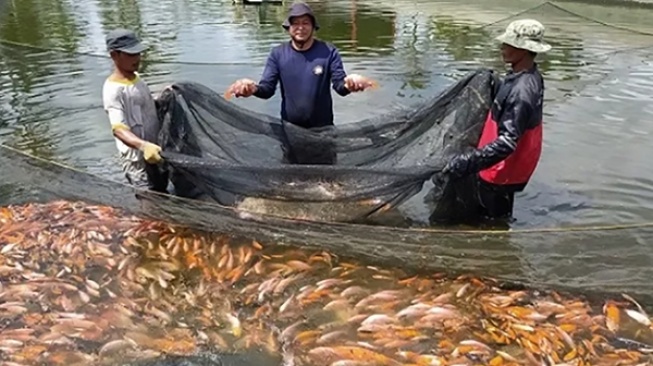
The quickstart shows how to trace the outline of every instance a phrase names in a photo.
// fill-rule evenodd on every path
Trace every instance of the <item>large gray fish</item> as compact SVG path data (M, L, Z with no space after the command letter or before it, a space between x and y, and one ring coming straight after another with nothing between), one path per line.
M384 222L402 222L407 221L396 208L384 202L380 199L371 199L355 201L340 201L306 202L286 201L252 197L247 197L237 205L241 218L248 218L254 215L267 215L293 219L326 222L353 222L357 218L364 217L373 214L365 223ZM318 186L314 189L328 193L330 187Z

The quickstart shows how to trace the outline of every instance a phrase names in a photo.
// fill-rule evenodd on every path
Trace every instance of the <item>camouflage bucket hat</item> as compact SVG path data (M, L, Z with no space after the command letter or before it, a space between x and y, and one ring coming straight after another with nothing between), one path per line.
M540 22L530 19L523 19L514 21L508 25L504 33L496 38L497 41L507 44L516 48L523 49L537 53L543 53L547 52L551 49L550 45L543 41L543 39L545 28Z

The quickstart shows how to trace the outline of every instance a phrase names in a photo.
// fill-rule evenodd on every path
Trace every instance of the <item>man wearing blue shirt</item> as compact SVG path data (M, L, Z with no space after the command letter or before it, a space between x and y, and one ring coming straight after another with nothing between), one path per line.
M348 76L345 71L341 57L338 51L333 45L314 38L314 31L319 30L319 25L310 7L304 3L295 3L291 7L287 18L282 25L288 32L291 38L290 42L284 43L273 48L269 54L261 80L257 83L249 79L238 80L231 86L228 92L238 97L246 97L255 96L262 99L269 99L275 94L277 83L280 83L282 96L281 113L282 119L300 127L309 128L333 126L333 103L331 95L331 84L336 93L342 96L361 91L373 86L373 82L364 77L354 74ZM302 148L296 146L290 147L284 144L284 158L287 163L296 164L335 164L335 152L328 148L328 153L322 152L320 157L309 157L308 147Z

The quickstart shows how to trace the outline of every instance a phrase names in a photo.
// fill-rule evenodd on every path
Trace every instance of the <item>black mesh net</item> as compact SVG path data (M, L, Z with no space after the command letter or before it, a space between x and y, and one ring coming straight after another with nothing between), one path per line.
M420 104L349 124L316 129L306 129L276 118L247 110L227 101L214 91L198 83L178 83L161 94L159 112L164 124L158 141L163 149L162 155L169 166L176 191L179 196L210 200L223 205L235 206L245 212L324 221L358 221L385 214L424 189L424 181L434 181L429 200L432 210L444 216L453 215L446 207L464 208L473 206L459 203L472 202L476 196L473 189L460 190L454 194L444 194L451 191L450 183L440 174L448 158L476 146L491 103L495 82L494 73L481 69L470 73L437 96Z

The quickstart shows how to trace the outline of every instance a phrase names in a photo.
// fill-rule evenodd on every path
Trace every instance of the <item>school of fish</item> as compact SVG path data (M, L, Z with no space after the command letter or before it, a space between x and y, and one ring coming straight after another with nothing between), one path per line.
M332 253L306 251L238 239L214 233L204 233L122 214L118 209L75 202L59 201L0 208L0 364L8 366L29 365L109 365L156 358L166 354L191 355L201 352L244 352L251 350L270 352L288 366L449 365L645 365L653 363L653 328L650 317L635 300L626 295L596 305L569 295L532 290L503 290L495 280L462 276L454 279L440 273L414 276L397 269L378 268L344 260Z

